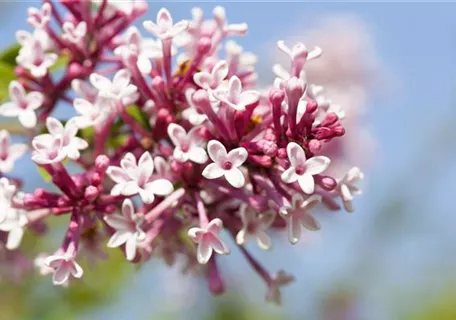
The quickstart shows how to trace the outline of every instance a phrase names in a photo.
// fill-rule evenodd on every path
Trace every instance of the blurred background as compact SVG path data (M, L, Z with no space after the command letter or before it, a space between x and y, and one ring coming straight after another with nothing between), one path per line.
M328 96L343 105L353 117L345 144L347 165L359 165L365 172L364 195L355 200L357 211L353 214L321 212L322 232L308 235L304 243L291 247L282 235L276 235L274 251L266 253L251 249L271 272L283 268L296 276L296 282L283 289L283 305L278 307L264 303L265 287L237 252L219 260L228 285L224 297L211 297L203 280L191 275L182 275L178 267L171 269L160 262L151 262L137 267L126 263L118 251L109 250L110 259L97 265L69 288L54 288L49 278L31 276L18 284L12 284L6 279L0 279L0 319L242 319L405 320L456 319L456 214L452 200L455 191L456 165L456 104L454 92L456 88L456 3L260 2L150 2L150 11L144 18L155 20L156 12L164 5L176 19L190 18L190 9L195 6L203 8L209 18L214 5L225 5L229 22L246 22L250 25L247 37L236 40L247 50L259 55L258 69L261 84L272 83L271 66L285 58L276 49L276 40L302 41L309 46L320 45L325 55L308 73L311 80L328 88ZM0 1L1 34L0 47L6 48L15 42L14 33L17 29L28 29L25 19L27 6L38 6L39 1ZM30 178L24 189L28 192L43 183L35 168L24 158L15 167ZM24 247L33 253L53 249L52 238L40 240L25 238Z

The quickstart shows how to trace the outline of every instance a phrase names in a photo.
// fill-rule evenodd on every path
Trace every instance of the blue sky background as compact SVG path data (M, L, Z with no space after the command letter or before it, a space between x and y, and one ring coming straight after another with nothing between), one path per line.
M300 314L312 315L319 311L315 306L321 297L339 286L352 285L359 297L358 308L360 313L369 311L370 319L392 319L418 299L432 295L439 287L444 285L456 265L456 221L451 196L456 176L454 135L452 128L456 121L455 103L456 45L456 3L432 3L250 2L218 2L168 2L164 4L177 19L190 18L190 9L195 6L203 8L208 16L217 3L226 7L228 21L249 23L249 35L239 41L247 50L259 54L260 61L266 44L271 44L271 50L275 50L274 42L287 36L298 23L303 28L312 28L318 20L328 15L341 14L355 15L368 26L387 81L372 90L366 121L378 145L376 166L367 174L366 194L357 200L358 211L353 215L340 214L323 220L323 240L316 246L277 246L272 254L255 252L270 270L277 270L283 267L297 275L298 281L284 291L286 309L298 318ZM177 278L177 271L172 276L161 266L152 263L139 271L115 304L90 315L100 320L116 314L117 318L150 315L152 308L167 308L160 302L165 291L175 300L179 290L170 290L169 279ZM239 291L254 303L261 305L264 290L246 264L236 252L222 260L234 283L240 283ZM7 16L0 14L2 30L0 45L5 47L14 41L14 30L28 27L25 22L26 8L37 1L7 3L12 7ZM196 310L216 301L207 294L205 288L199 288L197 303L189 305L183 319L198 319ZM163 3L151 1L150 12L144 19L153 19ZM390 216L395 205L405 207L403 216ZM252 282L248 289L242 285L242 279ZM144 305L144 298L150 298L150 304ZM268 306L275 312L285 312Z

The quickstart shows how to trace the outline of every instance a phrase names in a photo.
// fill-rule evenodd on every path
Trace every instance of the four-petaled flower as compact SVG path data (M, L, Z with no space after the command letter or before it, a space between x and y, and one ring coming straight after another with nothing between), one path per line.
M326 170L330 163L330 159L324 156L317 156L307 159L306 158L305 152L301 146L294 142L290 142L287 146L287 152L290 163L290 167L282 173L281 178L285 183L293 183L297 181L304 193L311 194L314 192L315 184L313 175L319 174Z
M245 183L245 178L242 172L239 168L246 160L248 156L248 152L245 148L241 147L234 149L227 153L226 149L223 144L216 140L210 140L207 147L209 156L214 162L205 167L202 173L203 176L208 179L216 179L225 176L226 180L235 188L241 188Z
M226 61L222 60L217 63L212 69L211 73L205 71L199 72L194 74L193 78L195 83L200 87L209 91L212 95L212 92L221 86L223 82L227 76L229 71L228 65Z
M15 61L21 66L29 70L32 75L37 78L42 78L48 73L48 69L55 64L58 58L58 55L54 53L47 53L46 48L40 39L33 38L27 45L22 47Z
M68 253L61 254L52 255L46 258L44 262L47 267L53 268L53 285L62 285L66 284L69 279L70 275L76 278L81 278L83 275L83 270L80 266L75 260L74 256Z
M22 156L26 152L28 148L26 144L17 144L11 145L11 139L8 131L4 130L0 130L0 172L4 173L8 173L12 171L14 166L14 162Z
M32 159L35 163L40 164L49 164L58 163L64 160L67 155L63 147L63 137L59 135L60 136L53 136L49 134L42 134L44 135L37 136L32 140L32 144L34 151L32 154Z
M122 205L122 215L109 215L104 217L105 222L111 227L115 229L115 233L112 235L107 244L108 248L115 248L125 244L125 251L127 260L132 261L136 255L137 244L145 240L146 236L144 232L141 228L144 218L143 214L136 213L132 201L128 199L125 199Z
M16 191L16 186L10 183L8 179L4 177L0 179L0 223L2 223L7 218L9 210L11 209L11 203L14 195Z
M35 28L40 29L44 29L47 25L49 23L51 14L52 8L50 4L46 2L42 5L41 9L38 9L33 7L29 7L28 10L28 15L27 22L32 26Z
M204 141L198 133L201 127L194 127L187 133L183 127L174 123L170 123L167 130L169 136L175 147L173 154L173 156L177 161L181 162L185 162L189 160L201 164L205 163L208 159L206 151L203 147Z
M156 23L149 20L143 23L144 28L151 33L162 40L166 40L171 39L188 28L189 24L188 20L182 20L174 24L171 16L168 10L162 8L157 14Z
M6 249L11 250L17 249L19 247L24 231L25 226L28 222L25 211L21 209L17 209L15 208L9 207L6 211L5 219L0 223L0 231L7 232L8 234L6 245Z
M7 117L18 117L19 122L26 128L31 128L35 126L37 121L35 110L40 107L41 107L44 101L44 96L39 92L34 92L26 93L24 87L17 81L12 81L9 85L9 94L11 101L7 102L0 106L0 115Z
M110 166L107 171L108 176L115 182L118 183L111 189L111 195L118 196L118 195L131 196L138 193L144 203L152 203L154 200L156 195L164 196L170 194L173 190L173 186L170 181L163 179L151 180L154 169L154 162L149 152L145 152L136 164L136 157L131 153L127 153L120 162L121 167Z
M293 244L297 243L301 237L302 227L312 231L320 230L320 226L317 220L310 214L310 210L316 206L321 200L321 196L317 195L312 195L305 200L299 193L295 193L292 198L292 202L291 206L283 206L279 212L282 217L287 220L288 227L289 241Z
M244 111L248 105L252 105L258 101L260 97L260 92L252 90L247 90L242 93L242 84L240 80L237 76L232 76L229 81L227 91L221 90L214 92L214 96L219 100L225 103L232 108L238 111Z
M46 125L49 132L51 136L58 137L62 137L62 149L70 159L75 160L79 159L80 155L80 150L84 150L88 147L88 143L83 139L76 136L78 131L78 127L74 118L70 119L64 126L60 121L49 116L46 120ZM50 138L45 138L46 134L41 136L41 138L48 139Z
M86 35L87 33L87 23L83 21L82 21L75 25L71 22L65 22L62 27L64 33L62 34L62 38L72 43L76 44L80 44Z
M353 212L353 204L352 206L353 195L360 195L362 192L356 184L358 182L364 179L364 175L358 167L352 167L346 174L343 179L339 182L338 187L339 192L343 202L345 210L348 212Z
M114 103L110 98L98 97L93 103L81 98L76 98L73 102L74 107L76 111L79 115L74 117L74 121L78 127L82 129L88 127L102 125L109 116L115 108Z
M270 237L265 232L271 225L274 221L276 214L271 210L258 214L254 209L250 207L246 204L241 204L239 211L240 216L243 224L242 229L237 233L236 238L236 243L239 245L243 245L248 239L252 237L256 239L258 245L261 249L266 250L270 249L272 245Z
M317 47L310 51L307 48L303 43L299 42L294 45L291 49L287 46L285 45L284 41L278 41L277 44L278 48L289 56L293 63L294 62L298 60L304 60L304 62L310 60L317 58L321 56L322 52L321 48Z
M99 94L104 97L112 99L116 101L120 101L123 105L127 105L134 102L138 98L137 91L137 87L132 84L130 84L131 76L128 70L124 69L120 69L114 76L112 81L107 78L93 72L90 76L90 81L95 88L99 90Z
M230 251L226 244L221 240L219 234L223 226L223 222L218 218L216 218L211 221L205 226L199 227L194 227L188 230L188 234L191 239L198 244L197 253L197 259L200 264L206 264L212 256L213 251L219 254L229 254Z
M282 300L281 296L280 287L284 286L289 284L295 280L294 276L291 275L282 270L280 270L280 271L271 276L271 279L268 285L268 290L266 296L266 300L270 302L273 302L279 305L281 304Z

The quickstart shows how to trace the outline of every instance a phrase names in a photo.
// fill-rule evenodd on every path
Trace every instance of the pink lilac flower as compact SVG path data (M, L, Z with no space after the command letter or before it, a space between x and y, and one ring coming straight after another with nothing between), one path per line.
M229 79L228 88L226 92L219 91L214 93L215 97L219 100L225 103L229 106L235 110L240 111L245 110L246 106L251 105L257 102L260 97L260 92L252 90L242 91L242 84L237 76L234 76Z
M25 89L20 83L16 81L12 81L9 86L9 93L11 101L5 103L0 106L0 115L7 117L18 117L19 122L26 128L31 128L35 126L37 121L35 113L35 110L42 106L44 102L44 97L42 93L33 91L33 92L26 93Z
M81 80L82 79L74 79L71 83L71 87L75 93L76 93L84 99L90 102L95 102L98 96L98 90L92 86L89 82ZM75 101L77 100L76 98Z
M321 196L317 195L313 195L304 200L304 198L298 193L294 194L292 199L291 206L286 205L281 208L279 212L283 218L287 220L289 237L289 241L293 244L297 243L301 239L302 227L312 231L320 230L320 226L317 220L310 214L310 210L314 208L321 200Z
M236 238L236 243L239 245L244 245L249 238L255 238L258 245L261 249L266 250L270 249L272 245L271 238L267 235L266 230L271 226L275 219L276 215L274 211L270 210L259 214L252 208L245 204L241 204L239 211L242 223L242 229L237 233Z
M192 97L193 93L197 90L190 88L185 91L186 102L188 103L188 107L182 112L182 116L186 119L193 125L197 126L202 124L206 119L207 121L207 116L203 113L199 112L198 109L193 102Z
M360 195L362 192L356 184L364 179L364 175L358 167L352 167L346 174L343 179L339 182L338 187L339 192L341 197L343 201L344 207L347 212L353 212L353 204L352 206L353 195Z
M204 227L196 227L189 229L188 234L190 238L198 244L197 253L197 259L200 264L206 264L212 256L213 250L217 253L222 255L230 253L230 250L220 237L219 234L223 226L223 221L217 218L211 221Z
M70 275L76 278L81 278L83 275L83 270L80 266L75 260L75 258L72 254L66 253L61 254L57 254L49 256L45 260L45 265L46 265L53 269L53 281L54 285L62 285L66 283L69 279Z
M127 260L131 261L135 258L137 245L140 242L144 241L146 236L144 232L141 228L141 226L144 220L144 215L136 213L132 202L128 199L125 199L122 205L122 215L110 215L105 217L104 219L109 226L115 229L115 233L110 238L107 246L111 248L115 248L125 244L125 251Z
M226 62L222 60L215 65L210 73L204 71L194 74L193 78L195 83L202 88L210 91L215 90L219 87L227 76L229 71L228 66Z
M326 170L330 163L330 159L324 156L317 156L307 159L306 158L305 152L301 146L294 142L290 142L287 146L287 152L290 163L290 167L282 173L281 178L286 183L293 183L297 181L305 194L311 194L314 192L315 184L313 176L321 173Z
M118 196L118 195L131 196L139 193L142 200L146 203L152 203L156 199L154 195L165 196L169 194L173 191L173 185L167 179L160 179L152 180L154 169L154 165L153 160L149 152L145 152L140 158L137 163L134 154L127 153L121 161L121 167L111 166L107 169L107 174L113 181L117 183L111 190L111 195Z
M18 30L16 33L16 38L18 42L21 46L21 50L27 51L27 49L32 47L34 42L36 41L40 42L42 47L44 51L50 50L54 48L54 44L52 40L49 36L44 30L40 29L34 29L36 30L32 33L22 30Z
M220 6L216 6L213 11L214 19L216 22L218 26L223 33L227 35L245 35L245 32L246 34L248 28L246 23L234 24L228 24L228 20L227 22L226 17L225 9Z
M200 129L199 127L194 127L187 133L184 128L176 124L172 123L168 126L168 134L171 140L175 146L173 156L177 161L181 162L185 162L190 160L196 163L203 164L208 161L208 157L206 152L203 147L205 143L201 136L198 133Z
M17 144L11 145L11 139L8 131L4 130L0 130L0 172L4 173L8 173L12 171L14 167L14 162L18 159L24 155L28 148L27 144Z
M150 20L144 22L143 24L144 28L155 36L162 40L166 40L171 39L188 28L188 21L182 20L174 24L171 16L168 10L161 8L157 15L156 24Z
M234 149L227 153L225 146L217 140L210 140L207 147L209 156L213 162L206 167L202 173L203 176L208 179L216 179L224 176L227 181L235 188L241 188L245 183L245 179L243 174L239 167L247 160L248 154L247 150L242 147Z
M88 143L81 138L76 136L78 131L78 127L76 123L77 120L73 118L68 121L65 126L58 120L49 116L46 120L46 126L49 132L49 134L55 137L62 137L62 150L70 159L75 160L79 159L80 155L80 150L84 150L88 147ZM42 134L41 139L51 140L43 135Z

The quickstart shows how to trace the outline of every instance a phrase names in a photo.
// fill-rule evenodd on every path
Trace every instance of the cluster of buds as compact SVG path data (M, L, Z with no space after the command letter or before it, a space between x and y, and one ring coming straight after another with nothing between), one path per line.
M364 177L356 166L343 177L324 175L332 160L324 154L325 146L344 137L343 110L321 97L321 87L307 83L305 67L322 54L321 48L310 50L301 43L289 47L279 40L278 47L290 58L290 67L273 66L277 77L269 92L256 91L255 57L227 37L246 35L247 24L228 24L223 7L214 8L211 19L205 21L201 8L192 9L192 20L174 21L166 9L159 10L155 21L143 21L144 31L152 37L145 37L132 24L148 10L145 1L62 1L45 1L41 8L29 8L28 21L34 32L17 31L17 39L21 46L17 59L16 80L10 83L10 101L0 106L0 115L18 118L31 144L12 144L8 131L0 131L0 250L20 255L20 242L25 231L45 236L47 222L55 216L67 215L69 224L62 242L52 254L37 253L35 264L42 274L53 274L53 284L65 285L84 274L78 260L105 258L104 248L119 248L130 263L143 262L153 257L162 258L170 265L183 260L184 269L200 269L207 278L210 291L216 295L225 291L225 285L218 265L231 250L225 238L232 237L233 243L267 285L267 300L281 302L280 287L292 281L294 277L283 271L269 273L244 246L253 239L265 251L272 247L271 231L287 229L291 244L299 242L303 229L317 230L321 227L311 212L318 206L332 210L345 209L351 213L353 195L360 193L356 183ZM32 152L31 160L49 175L59 192L51 192L41 188L31 193L20 192L22 179L10 176L15 160L24 155L29 147ZM57 105L76 115L68 119L57 119L52 115ZM66 68L57 72L51 67L62 57L66 58ZM78 166L78 173L72 175L67 168L72 164Z

